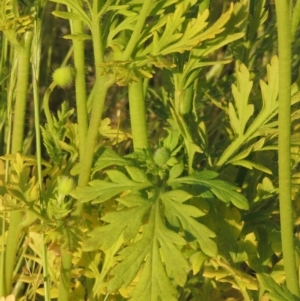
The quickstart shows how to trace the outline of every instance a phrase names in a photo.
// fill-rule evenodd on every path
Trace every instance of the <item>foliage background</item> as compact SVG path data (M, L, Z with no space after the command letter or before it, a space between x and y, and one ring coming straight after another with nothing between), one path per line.
M278 72L276 19L274 3L266 1L183 1L163 1L145 21L145 29L130 56L126 51L137 16L142 14L140 1L57 1L49 2L24 0L20 2L5 0L1 4L0 114L1 118L1 240L1 295L13 294L20 300L175 300L299 300L285 286L286 275L283 264L279 219L277 155L278 143ZM298 269L299 246L298 235L299 213L299 35L296 31L292 52L291 173L296 260ZM60 66L76 65L79 45L84 39L83 71L80 75L85 87L80 86L77 70L74 85L62 88L52 86L52 72ZM93 147L82 141L82 128L81 116L89 121L89 129L95 129L97 138ZM20 143L16 141L16 113L23 111L16 106L25 98L25 123L19 127L25 134ZM71 31L78 21L77 5L83 7L93 26L84 25L80 34ZM205 30L205 26L198 32L202 18L192 31L187 23L203 16L206 6L209 10L207 37L196 40ZM145 100L146 118L140 111L135 116L134 94ZM98 96L105 101L103 113L96 114ZM86 118L79 107L80 91L84 94ZM87 159L92 161L85 180L82 171ZM30 67L25 84L21 80L27 71L21 67L23 62ZM26 42L32 38L29 58L26 63ZM147 132L139 132L142 119L146 120ZM191 32L183 44L179 32ZM99 127L92 126L93 114L99 119ZM10 259L10 241L17 254ZM95 11L101 15L94 27ZM43 139L40 143L37 131L40 127ZM156 25L157 36L149 29ZM187 19L178 22L180 14ZM164 45L163 35L169 29ZM47 99L50 113L47 118Z

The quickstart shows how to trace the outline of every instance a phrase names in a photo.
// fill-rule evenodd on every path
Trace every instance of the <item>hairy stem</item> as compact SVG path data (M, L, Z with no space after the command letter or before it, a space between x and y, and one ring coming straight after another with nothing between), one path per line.
M11 149L12 153L22 152L24 134L25 116L27 98L27 94L29 74L30 53L33 34L32 32L26 32L24 35L24 46L17 49L18 55L18 72L16 92L16 98L14 110L14 115L12 139L12 145ZM20 220L22 220L22 213L19 211L10 213L10 218L8 234L6 245L5 262L5 273L4 277L5 285L5 291L8 292L11 290L15 260L19 238L21 230L20 224Z
M279 154L279 189L280 211L281 233L283 256L287 287L296 296L300 297L295 257L295 251L293 231L292 205L291 194L291 148L290 150L291 136L290 128L291 120L291 40L291 21L289 1L275 0L278 30L279 73L279 138L278 142Z
M63 249L61 249L61 265L60 272L59 291L59 295L58 300L65 300L63 301L69 300L69 293L71 277L72 259L72 255L68 252Z
M41 214L40 218L42 223L44 223L44 219L46 219L44 214L45 210L45 205L43 197L43 186L42 163L41 137L40 122L40 106L39 91L39 87L41 52L41 38L42 22L42 18L37 18L34 25L35 32L33 42L33 49L32 53L34 54L32 58L32 77L33 87L34 109L35 134L36 140L36 150L37 168L38 180L40 196L40 210ZM45 235L43 232L42 237L42 257L43 275L44 281L45 301L50 301L50 289L47 254L47 245L44 243L45 239ZM40 6L39 9L43 9Z
M56 86L57 84L54 82L52 82L46 90L44 95L43 104L44 113L47 121L48 128L50 131L52 135L57 149L60 149L59 142L59 138L57 133L55 130L53 119L50 110L49 103L49 99L52 92Z
M107 91L110 85L106 76L100 74L99 69L100 64L104 62L104 56L102 35L100 23L97 17L98 8L98 1L94 0L93 9L93 24L92 31L94 54L96 73L95 92L95 96L93 100L91 113L91 117L87 134L83 158L81 162L81 172L80 170L78 185L83 186L87 184L89 180L92 166L93 158L99 131L99 127L101 122ZM82 209L82 205L79 201L76 208L75 215L80 215Z
M143 89L143 84L142 80L138 82L134 82L129 85L128 96L129 94L130 115L132 132L133 140L134 150L146 148L148 147L148 140L147 131L146 116L145 103Z
M100 23L98 17L98 0L93 0L92 32L95 64L96 70L95 95L93 100L90 123L87 132L85 143L81 140L80 150L83 154L80 159L80 171L78 183L79 186L85 186L89 182L94 153L96 145L104 107L104 104L109 84L106 76L100 74L99 70L99 66L104 60L104 55L103 48L104 48ZM59 288L59 301L69 300L70 285L72 258L72 254L62 250L61 277ZM75 216L80 216L83 208L81 201L79 200L76 205L74 213ZM83 106L83 103L79 104ZM74 49L75 51L75 44Z
M128 90L130 109L131 126L132 130L134 149L142 149L148 147L148 141L146 119L145 101L143 87L143 81L142 79L138 82L134 82L129 85ZM139 13L139 17L136 24L128 44L123 54L122 59L123 61L129 60L136 46L139 39L147 17L149 12L152 1L150 0L143 1L143 5Z
M29 78L29 66L31 45L33 36L32 32L26 32L24 35L24 46L18 49L18 72L16 92L16 98L14 110L13 134L12 139L12 153L22 152L24 133L25 115L27 99L28 80Z
M75 83L76 99L78 126L80 146L80 160L82 160L85 149L85 143L88 127L87 109L86 96L85 69L84 46L84 42L79 40L73 39L74 53L74 65L76 70ZM71 28L73 34L83 33L83 23L77 20L73 20Z

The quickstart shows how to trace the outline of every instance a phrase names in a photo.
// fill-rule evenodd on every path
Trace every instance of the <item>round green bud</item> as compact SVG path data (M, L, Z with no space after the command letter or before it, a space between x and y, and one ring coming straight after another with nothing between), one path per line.
M53 81L57 85L64 88L70 86L72 83L74 78L75 72L73 68L69 66L65 66L67 67L62 67L55 70L52 75Z
M166 148L162 147L162 148L157 149L154 155L154 161L157 165L161 167L165 165L169 159L170 155L168 150Z
M75 184L73 178L65 176L60 176L58 180L58 191L59 195L67 195L71 192L74 187Z

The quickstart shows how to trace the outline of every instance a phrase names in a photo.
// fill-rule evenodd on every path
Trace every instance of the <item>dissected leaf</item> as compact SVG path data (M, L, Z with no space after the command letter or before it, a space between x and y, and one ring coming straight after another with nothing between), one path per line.
M275 116L278 109L278 103L277 99L278 95L278 57L273 56L270 65L267 66L268 76L268 84L260 80L260 85L262 93L262 109L255 119L251 121L251 123L247 128L247 123L253 112L253 106L248 104L248 100L252 84L250 80L250 73L244 65L238 65L237 76L237 86L233 85L232 90L234 97L234 102L236 109L230 102L228 112L230 119L231 126L236 136L229 146L224 151L216 165L217 166L221 166L228 162L231 156L245 143L258 136L265 135L261 132L264 127L271 128L266 124Z
M252 276L236 268L225 261L219 258L210 259L212 264L213 262L214 268L210 267L206 268L203 273L204 276L210 278L214 278L220 282L226 282L231 284L233 288L243 291L245 291L248 289L253 290L257 290L258 288L257 280Z
M100 180L94 180L89 182L89 186L77 187L69 194L73 197L83 202L93 201L93 203L101 203L106 201L124 191L136 191L145 189L153 185L142 171L138 171L138 169L133 167L128 167L128 171L132 172L139 172L140 177L136 178L140 181L138 182L134 181L129 178L126 174L120 171L116 170L111 170L105 171L112 182ZM119 160L118 164L123 164L124 160ZM113 155L113 157L119 157L114 155ZM135 178L137 176L131 175Z
M161 199L165 207L165 213L166 217L170 223L177 228L181 225L183 229L193 235L197 240L201 248L204 253L210 256L215 256L217 252L217 247L215 243L211 238L216 236L213 232L204 225L195 220L193 217L203 216L205 214L203 212L194 206L182 204L184 202L192 196L187 193L179 190L175 190L161 194Z
M274 239L274 236L269 234L267 230L263 226L259 226L255 228L255 233L250 233L246 236L244 240L245 244L245 249L248 255L247 263L249 267L257 273L261 273L269 270L269 266L272 256L274 252L272 247L272 243L271 239Z
M253 84L253 82L249 80L250 78L250 73L244 65L241 65L239 69L236 71L238 86L232 85L232 93L234 97L235 101L234 101L236 109L230 101L229 106L229 112L230 122L233 129L237 136L240 136L244 134L244 131L248 121L254 112L254 105L248 104L248 100Z
M180 251L175 247L185 244L184 239L176 233L166 228L161 218L159 202L157 198L152 209L148 224L146 225L141 239L125 248L119 253L125 259L112 270L113 277L108 286L108 291L114 291L122 286L127 287L135 278L139 270L141 270L140 278L132 293L130 300L151 300L155 301L159 299L163 301L176 300L175 296L177 292L170 280L173 278L177 284L183 286L186 280L188 264Z
M263 291L267 291L266 295L273 301L283 301L281 300L290 301L299 301L300 299L292 294L287 288L286 286L276 283L270 275L263 273L261 273L256 275L262 290Z
M238 209L228 207L224 204L220 203L212 208L209 213L204 219L209 221L209 226L217 235L215 240L218 246L218 254L223 256L231 262L232 261L233 263L246 261L248 258L245 248L244 243L240 236L243 227L243 223L241 220L241 215Z
M123 234L123 239L126 243L135 236L139 230L141 226L143 218L147 211L150 209L151 203L140 198L141 202L140 206L137 206L126 210L122 210L108 213L103 217L101 219L106 222L109 222L110 224L96 228L88 234L91 237L84 242L83 249L86 251L90 251L95 250L99 248L106 250L111 247L118 238L120 236ZM130 202L131 196L129 195L126 200ZM134 201L135 196L133 196Z
M213 194L219 199L224 202L228 204L231 202L233 204L237 207L245 210L249 208L248 202L246 198L241 194L236 191L236 186L221 180L207 179L203 178L203 175L211 173L209 172L199 172L187 177L183 177L175 179L169 179L168 182L169 185L176 184L183 184L198 185L203 187L208 187ZM216 174L212 172L211 175Z
M97 203L104 202L109 199L113 197L126 190L132 189L136 186L134 185L122 185L105 181L99 180L95 180L90 183L90 186L81 187L77 187L69 194L73 197L82 201L80 202L84 202L93 201Z
M125 159L117 154L112 150L108 148L104 148L99 151L99 156L97 160L93 169L94 174L95 172L103 169L109 166L115 165L120 166L124 166L131 165L131 163L130 161Z

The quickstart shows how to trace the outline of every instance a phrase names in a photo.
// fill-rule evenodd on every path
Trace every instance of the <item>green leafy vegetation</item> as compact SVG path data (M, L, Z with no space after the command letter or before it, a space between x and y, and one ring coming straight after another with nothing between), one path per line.
M90 0L27 0L21 1L5 0L0 3L0 99L0 300L6 300L173 301L263 301L300 300L299 279L299 180L300 146L299 139L300 97L298 48L299 42L300 1L276 1L276 6L264 0L241 0L232 2L218 0L108 1Z

